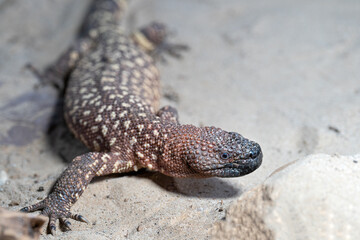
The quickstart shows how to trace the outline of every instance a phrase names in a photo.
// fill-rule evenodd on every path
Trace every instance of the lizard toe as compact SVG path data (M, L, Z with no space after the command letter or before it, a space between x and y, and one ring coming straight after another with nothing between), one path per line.
M19 210L22 212L33 212L39 210L43 210L41 209L45 208L46 205L45 200L43 200L35 204L25 207Z
M86 218L81 215L77 214L71 214L70 217L71 218L77 221L83 222L89 224L89 222Z

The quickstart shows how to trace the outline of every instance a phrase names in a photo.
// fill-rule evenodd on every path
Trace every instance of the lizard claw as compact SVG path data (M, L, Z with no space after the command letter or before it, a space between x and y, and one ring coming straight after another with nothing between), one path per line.
M89 222L86 218L81 215L75 214L71 214L70 218L74 219L75 220L89 224Z
M41 214L49 217L49 221L48 226L51 234L55 236L56 230L56 221L59 219L61 225L65 227L65 230L71 230L71 223L67 220L70 218L81 222L90 223L87 219L81 215L77 214L70 213L70 204L66 202L55 194L51 194L43 200L33 205L22 208L20 211L25 212L33 212L38 210L42 210Z
M69 219L66 218L59 218L60 222L64 227L65 230L71 230L71 222L67 220Z
M175 58L180 59L182 58L182 55L179 53L182 51L187 51L190 49L187 45L183 44L173 44L165 42L164 42L160 44L156 47L156 48L151 54L152 57L156 60L160 60L160 62L165 63L167 62L163 55L163 53L166 53Z
M55 236L56 232L56 227L57 226L54 225L50 226L50 231L53 236Z

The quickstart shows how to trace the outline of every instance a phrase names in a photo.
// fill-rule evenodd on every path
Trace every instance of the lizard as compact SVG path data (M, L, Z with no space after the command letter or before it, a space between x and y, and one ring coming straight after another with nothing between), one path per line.
M177 110L169 105L159 109L160 91L159 71L155 65L155 56L164 51L178 57L177 50L182 50L185 46L167 43L167 27L160 23L151 23L130 36L124 33L119 24L127 5L125 0L94 0L84 20L79 36L64 54L42 74L60 85L62 80L67 76L65 91L64 116L67 124L72 133L89 148L89 152L74 158L57 180L48 196L39 202L21 209L24 213L42 210L41 214L49 218L48 226L51 233L55 235L57 219L70 230L70 219L88 223L84 216L70 212L71 207L80 197L94 177L133 171L143 168L173 177L183 178L188 177L196 178L217 177L239 177L255 171L262 164L262 152L259 144L244 137L240 133L226 131L212 126L206 127L198 127L188 124L183 125L179 123Z

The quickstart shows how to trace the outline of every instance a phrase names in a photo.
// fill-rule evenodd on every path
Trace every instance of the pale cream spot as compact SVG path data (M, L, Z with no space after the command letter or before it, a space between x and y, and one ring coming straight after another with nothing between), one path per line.
M111 64L110 67L112 70L118 71L120 68L121 67L117 64Z
M82 82L83 85L95 85L95 81L91 78L88 79Z
M103 155L101 158L101 160L105 163L107 163L108 159L109 156L107 155Z
M138 171L138 168L135 164L134 169L134 171Z
M76 105L71 109L73 110L69 111L69 115L73 115L79 108L79 107L80 106Z
M145 156L140 152L136 152L136 153L139 158L143 158Z
M159 136L159 132L155 129L153 132L153 133L156 137Z
M92 126L91 129L92 133L96 133L99 129L98 130L98 126L94 125L96 126Z
M116 118L116 113L115 112L111 112L110 117L112 120Z
M155 154L151 154L151 156L153 160L157 160L157 156Z
M125 129L128 129L131 122L131 121L128 120L124 122Z
M87 105L88 101L89 100L84 100L81 105L83 109L86 105Z
M138 116L141 117L146 117L146 114L144 113L139 113Z
M116 88L113 86L104 86L103 89L105 91L112 90Z
M109 97L109 99L113 99L117 97L116 96L115 94L110 94Z
M149 148L150 146L150 144L149 143L145 143L144 146L145 148Z
M137 126L140 132L141 133L144 127L144 125L141 124L137 125Z
M108 129L106 125L102 125L102 133L105 137L108 131Z
M152 164L148 164L147 167L150 171L151 170L153 169L153 165Z
M131 68L132 68L136 65L132 62L130 61L124 61L123 64L128 67Z
M102 117L99 113L99 116L98 114L95 120L97 122L101 122L102 121Z
M112 105L108 105L106 110L108 111L112 110Z
M107 166L105 163L96 174L97 176L98 174L98 176L103 174L103 172L107 167Z
M109 142L110 147L111 146L116 142L116 138L111 138Z
M113 168L112 172L114 173L118 171L118 167L120 164L120 162L118 161L116 161Z
M138 65L143 66L144 66L145 63L143 59L141 58L136 58L135 61Z
M120 118L124 117L128 112L126 110L121 113L119 115Z
M106 106L104 104L103 107L102 105L98 111L100 113L101 113L105 110Z
M83 95L82 98L83 99L88 99L94 96L94 94L92 93L88 93L87 95Z
M131 141L130 139L130 144L133 145L137 142L137 139L134 137L132 137Z
M114 131L116 129L117 129L118 126L120 122L118 119L117 122L116 120L113 126Z
M112 77L104 76L101 78L101 82L113 82L115 79Z
M99 162L100 161L96 160L91 164L88 166L91 167L91 168L96 166Z
M130 104L124 103L122 103L122 106L125 107L130 107Z
M91 111L89 110L87 110L83 112L83 115L86 116L90 115Z
M73 50L70 54L70 58L72 63L74 63L74 61L76 61L79 57L79 56L78 52L74 51Z
M93 30L90 30L89 34L92 38L96 38L98 35L98 31L95 29L91 29Z
M79 91L80 94L83 94L87 92L87 88L86 87L82 87Z
M128 161L126 165L126 168L131 168L133 165L134 164L130 161Z

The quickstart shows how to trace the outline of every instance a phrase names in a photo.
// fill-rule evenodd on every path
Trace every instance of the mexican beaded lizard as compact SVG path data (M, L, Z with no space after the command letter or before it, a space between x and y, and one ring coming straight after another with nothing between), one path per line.
M92 179L97 176L134 171L143 168L159 172L174 177L237 177L250 173L259 167L262 161L262 153L259 145L234 132L229 132L213 127L200 127L179 124L177 111L168 105L157 111L159 103L159 73L150 54L162 50L166 50L173 55L177 54L175 50L181 50L183 46L167 44L165 26L157 23L150 24L128 38L119 28L118 23L126 4L123 0L95 0L85 19L80 35L75 44L51 67L45 73L45 78L62 79L69 76L65 94L64 114L68 126L75 136L83 142L91 151L75 158L57 181L48 197L36 204L23 208L22 211L29 212L39 210L49 218L49 226L52 233L56 230L55 226L57 219L61 220L68 228L70 224L68 218L86 222L88 221L80 215L71 213L70 208L76 202Z

